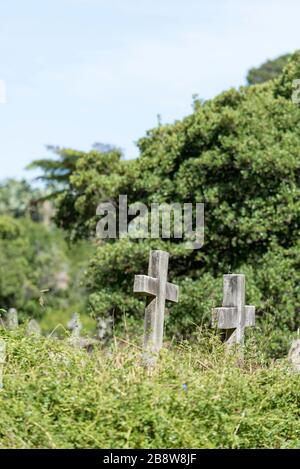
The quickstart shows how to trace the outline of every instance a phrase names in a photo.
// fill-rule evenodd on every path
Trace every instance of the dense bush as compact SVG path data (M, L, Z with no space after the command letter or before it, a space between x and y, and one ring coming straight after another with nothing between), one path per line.
M268 368L257 349L253 338L248 338L244 369L235 366L235 358L224 354L224 350L215 338L197 335L195 345L185 345L164 351L156 371L151 375L138 365L140 352L136 347L126 346L117 341L109 354L100 351L90 355L72 348L62 341L47 339L32 340L23 336L22 332L8 334L0 330L0 335L7 343L7 361L4 372L4 387L0 392L0 448L299 448L300 430L299 408L300 398L299 375L290 371L285 361L274 363Z
M7 309L13 307L34 316L41 312L41 307L39 301L43 289L55 290L55 277L66 261L62 248L62 239L59 243L59 237L55 235L43 226L35 223L27 219L15 219L8 216L0 216L0 304L2 308Z
M74 308L72 312L81 310L85 299L80 285L83 273L85 260L84 255L91 252L85 245L76 247L76 252L68 248L61 233L56 228L49 228L25 218L16 219L3 214L0 218L0 308L7 310L13 306L19 311L21 319L29 316L36 317L46 317L49 312L52 316L55 311L53 322L47 318L45 322L46 327L55 326L59 320L66 322L69 309ZM60 280L63 276L63 281L67 281L67 285L61 286ZM58 310L65 310L65 314L58 315Z
M74 247L66 243L64 233L55 227L51 219L54 212L53 203L47 201L49 189L42 187L38 189L33 187L27 182L23 180L8 179L0 182L0 310L6 310L12 307L17 308L21 321L30 316L40 317L42 328L46 331L52 330L59 323L65 324L73 312L87 313L86 303L87 298L82 283L82 277L93 248L88 242L80 242ZM89 315L85 314L83 321L86 326L94 325Z
M75 163L67 184L59 199L58 223L69 231L71 239L94 235L97 221L96 208L100 202L110 200L118 206L118 194L128 194L128 202L205 202L205 245L200 251L186 251L181 243L157 240L118 240L114 242L100 243L87 275L87 285L90 290L93 311L103 314L114 313L115 318L122 318L124 313L137 317L142 314L143 305L131 297L134 273L146 273L149 247L166 249L171 253L170 279L181 285L181 301L179 305L171 306L168 327L170 334L189 335L195 324L209 320L211 306L221 302L221 286L222 274L230 272L247 272L248 300L256 305L259 317L265 317L267 322L283 332L296 330L300 326L298 302L299 285L300 181L300 108L292 102L293 80L300 77L300 53L296 53L278 78L263 84L226 91L212 100L202 103L195 101L193 114L171 125L159 125L139 141L140 159L125 161L116 149L104 154L95 151L85 154L74 153ZM284 340L275 334L271 349L284 348ZM61 154L70 157L71 151L64 150Z

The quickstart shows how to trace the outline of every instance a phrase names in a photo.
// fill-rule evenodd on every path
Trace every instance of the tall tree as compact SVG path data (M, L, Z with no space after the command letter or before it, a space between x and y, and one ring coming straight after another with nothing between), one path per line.
M32 188L28 182L24 180L19 181L14 179L8 179L0 183L0 215L10 215L16 218L22 217L26 215L31 213L33 202L41 196L41 190Z
M292 54L286 54L272 60L268 60L258 67L251 68L247 75L247 82L249 85L260 84L273 79L279 76L286 65Z

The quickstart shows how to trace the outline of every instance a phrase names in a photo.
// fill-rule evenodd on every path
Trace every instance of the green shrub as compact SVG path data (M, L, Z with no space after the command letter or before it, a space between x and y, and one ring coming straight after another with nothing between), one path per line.
M7 358L4 374L4 387L0 392L0 448L9 448L298 448L300 443L300 425L299 412L300 398L299 375L290 371L285 361L266 365L253 336L247 342L244 368L235 367L235 357L225 353L217 338L203 334L197 335L194 345L183 344L177 347L164 350L155 373L149 374L139 365L140 351L135 347L125 345L117 340L110 353L98 351L90 355L72 348L62 341L43 339L32 340L23 336L22 331L8 334L2 331L0 335L7 343Z
M91 248L83 243L74 250L70 250L65 242L61 232L56 229L49 228L25 218L17 219L4 215L0 217L0 307L7 310L12 307L18 308L21 319L28 316L35 317L44 316L49 310L61 310L74 307L78 312L83 306L85 298L80 284L85 267L85 255L90 256ZM60 290L58 283L58 275L62 271L69 277L69 286L67 290ZM48 326L54 325L51 321L47 320ZM54 319L56 326L58 317L56 314ZM61 320L65 316L62 311Z

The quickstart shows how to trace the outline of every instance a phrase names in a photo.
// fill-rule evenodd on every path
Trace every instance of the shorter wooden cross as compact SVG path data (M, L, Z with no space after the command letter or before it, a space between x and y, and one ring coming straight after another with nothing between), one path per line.
M241 274L229 274L223 276L223 306L219 308L214 308L213 313L213 324L217 326L219 329L226 330L226 336L225 340L226 344L231 345L236 344L243 345L244 341L244 332L246 327L255 326L255 306L251 306L245 305L245 276Z
M155 364L157 355L161 348L163 343L164 319L165 301L178 302L179 294L179 287L171 283L167 282L169 255L166 251L156 250L150 252L148 271L148 276L144 275L136 275L134 281L134 293L148 296L145 310L144 331L144 361L146 365L151 365Z

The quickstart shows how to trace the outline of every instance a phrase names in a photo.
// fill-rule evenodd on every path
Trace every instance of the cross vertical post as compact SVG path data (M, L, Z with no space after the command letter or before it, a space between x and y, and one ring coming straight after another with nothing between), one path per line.
M167 282L169 257L169 253L160 250L150 251L148 271L148 276L142 275L136 275L134 282L134 292L140 294L148 296L145 310L144 331L144 341L143 345L145 362L148 365L153 365L160 350L163 344L164 322L165 300L178 302L179 288L175 285Z

